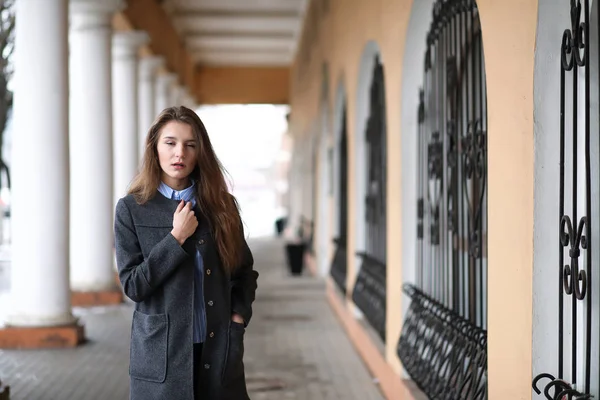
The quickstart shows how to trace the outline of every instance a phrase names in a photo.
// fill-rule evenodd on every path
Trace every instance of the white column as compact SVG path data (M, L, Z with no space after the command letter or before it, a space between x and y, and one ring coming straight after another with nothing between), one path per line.
M17 326L52 326L69 324L75 322L71 312L68 259L69 189L68 132L68 7L67 0L29 0L16 2L16 18L19 22L16 26L14 64L14 133L12 140L12 226L11 307L6 323Z
M121 0L106 0L99 2L92 0L71 0L70 9L70 62L71 94L70 98L71 214L70 234L71 246L70 250L71 290L85 292L111 290L115 287L112 252L113 246L113 194L112 113L112 85L111 78L112 16L123 4Z
M156 80L155 105L155 116L157 116L166 108L172 106L172 97L171 87L174 83L176 79L176 74L172 73L165 73L157 76Z
M138 59L137 55L139 47L149 42L149 37L145 32L136 31L132 32L120 32L113 35L112 60L112 85L113 135L114 175L114 187L113 194L115 202L126 194L127 188L136 173L139 158L138 153Z
M180 105L184 106L189 108L190 101L190 97L188 88L184 86L182 86L180 96Z
M185 88L183 93L182 104L183 105L188 108L195 110L196 107L195 100L191 92L188 88Z
M146 136L150 127L156 116L155 97L156 73L158 68L162 67L166 60L161 56L149 56L141 59L139 63L139 114L138 127L139 159L140 161L144 153Z
M170 102L172 106L179 106L183 105L184 96L185 92L185 87L176 83L172 86L171 87L171 102Z

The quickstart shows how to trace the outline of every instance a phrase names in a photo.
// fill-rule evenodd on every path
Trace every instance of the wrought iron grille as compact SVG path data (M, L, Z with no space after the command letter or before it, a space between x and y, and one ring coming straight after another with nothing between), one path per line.
M536 376L531 386L538 395L544 394L547 399L591 399L590 388L592 329L592 286L591 205L590 134L590 71L589 0L570 0L571 27L564 31L561 42L560 153L559 215L557 226L559 232L558 279L558 374L542 373ZM584 104L578 104L581 84L584 90ZM572 153L571 157L564 157L569 146ZM546 385L539 389L541 379L546 380ZM585 115L583 126L579 125L581 115ZM578 144L583 139L583 156ZM570 203L571 210L566 209L565 202ZM583 204L578 196L583 196ZM581 326L584 332L578 332ZM570 339L564 335L570 333ZM565 365L569 359L571 365ZM570 78L571 86L567 83ZM583 165L583 172L579 169Z
M333 240L336 247L330 271L333 279L344 294L346 293L347 259L346 247L347 245L347 174L347 123L346 108L344 104L339 146L339 181L338 214L338 228L339 236Z
M486 331L487 291L487 114L485 72L478 9L475 0L437 0L434 5L432 22L427 37L424 65L424 83L419 95L418 118L418 137L417 272L415 284L404 285L404 291L412 299L397 347L398 356L416 384L431 398L452 400L465 399L485 399L487 395L487 335Z
M367 320L385 341L386 309L386 165L386 148L385 97L383 67L380 60L376 57L372 78L370 93L370 112L366 128L367 160L366 164L368 168L366 190L366 213L365 217L366 225L366 250L358 254L362 259L362 263L353 292L353 301L363 312Z
M319 149L318 145L319 141L315 140L314 144L312 147L311 159L312 163L311 170L312 181L311 194L312 200L311 219L309 222L310 235L308 239L307 246L307 250L310 254L315 255L315 222L317 219L317 212L319 201L318 197L318 193L319 177L317 167L318 161Z

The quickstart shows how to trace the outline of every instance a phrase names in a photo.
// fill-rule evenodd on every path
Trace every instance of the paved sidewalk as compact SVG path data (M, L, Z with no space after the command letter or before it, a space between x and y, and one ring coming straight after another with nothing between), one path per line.
M323 283L312 277L289 277L284 267L283 243L277 240L255 240L250 243L255 255L257 270L261 273L254 317L247 330L245 342L245 360L248 386L252 400L374 400L384 399L342 329L326 301ZM79 348L66 350L0 351L0 378L11 386L11 400L126 400L128 396L129 337L132 306L125 304L120 306L74 311L84 322L89 342ZM0 292L6 276L0 272Z

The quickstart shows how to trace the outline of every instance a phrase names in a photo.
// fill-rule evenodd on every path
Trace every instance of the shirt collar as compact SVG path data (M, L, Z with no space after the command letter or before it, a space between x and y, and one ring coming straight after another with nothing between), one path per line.
M180 191L175 190L163 182L161 180L158 190L162 195L170 199L176 199L183 200L187 202L191 201L194 206L196 202L195 183L193 180L190 186Z

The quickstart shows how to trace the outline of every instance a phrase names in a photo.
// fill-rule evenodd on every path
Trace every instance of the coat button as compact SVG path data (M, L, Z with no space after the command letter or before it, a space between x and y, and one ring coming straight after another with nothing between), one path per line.
M206 369L210 369L210 365L209 364L205 364L204 367Z
M212 338L214 337L214 332L210 332L209 337Z
M210 275L211 274L211 270L209 269L207 269L206 272L207 275Z
M205 243L204 239L200 239L198 243L201 245L203 245Z
M209 306L213 306L213 304L214 304L212 300L209 300L208 303Z

